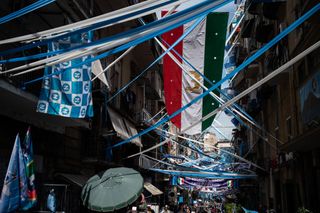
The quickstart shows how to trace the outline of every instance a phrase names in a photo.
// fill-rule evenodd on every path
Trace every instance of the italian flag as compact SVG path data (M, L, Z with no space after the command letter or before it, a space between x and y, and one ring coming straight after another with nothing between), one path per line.
M207 16L205 20L201 23L182 41L174 49L198 70L214 83L221 80L223 65L226 34L228 18L228 13L212 13ZM203 92L202 87L179 67L167 54L163 60L164 92L166 108L169 115L170 115L193 100ZM195 124L204 116L216 109L219 105L209 94L205 97L189 107L180 114L173 118L171 122L180 129L183 134L194 135L200 133L212 124L214 116L188 130L184 131L188 127ZM194 23L192 22L161 35L165 45L171 45ZM208 88L212 87L200 75L174 53L171 51L175 57L179 60L183 67L196 79L202 83ZM162 16L166 15L166 11L162 11Z
M179 185L183 185L184 183L184 178L179 177L177 182L178 182Z

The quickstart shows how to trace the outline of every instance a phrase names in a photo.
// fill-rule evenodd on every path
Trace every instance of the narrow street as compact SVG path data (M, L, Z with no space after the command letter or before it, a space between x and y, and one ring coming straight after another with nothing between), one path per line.
M41 213L145 212L150 213L320 213L320 76L320 1L314 0L84 0L1 0L0 10L0 213L28 212Z

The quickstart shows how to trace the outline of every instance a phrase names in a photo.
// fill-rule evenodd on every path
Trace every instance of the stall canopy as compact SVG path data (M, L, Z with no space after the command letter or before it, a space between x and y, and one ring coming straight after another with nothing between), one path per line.
M129 138L138 133L136 129L132 123L118 113L114 110L112 108L108 107L108 112L114 129L119 137L125 140ZM142 147L142 145L140 137L134 138L131 142L140 147Z
M163 194L163 192L156 187L150 183L149 182L145 182L144 184L144 188L148 191L153 195L155 196Z

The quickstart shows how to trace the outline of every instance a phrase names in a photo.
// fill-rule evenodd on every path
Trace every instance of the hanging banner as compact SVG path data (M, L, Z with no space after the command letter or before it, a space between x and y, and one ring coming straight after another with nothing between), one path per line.
M16 137L13 149L9 163L3 186L0 199L0 212L3 213L15 212L21 207L25 205L28 201L27 190L27 184L26 169L24 161L24 158L21 147L19 133Z
M185 178L179 177L177 182L179 186L184 187L182 188L187 188L199 191L200 192L204 192L209 193L222 191L227 190L229 190L233 188L233 182L234 181L230 180L223 179L225 180L206 179L197 178L183 177Z
M83 65L78 68L70 68L73 64L81 63L92 56L84 56L86 57L79 58L49 67L46 67L44 74L46 76L56 72L60 72L60 74L54 75L51 77L45 77L43 80L42 87L37 108L37 112L45 113L53 115L57 115L65 117L77 118L92 117L93 115L93 108L91 88L91 65ZM90 42L92 39L92 33L83 33L85 34L71 36L65 39L54 42L49 45L49 51L55 51L69 48L70 47Z
M183 180L181 181L178 180L178 182L183 183L179 185L186 184L191 186L204 187L215 187L226 186L230 186L229 181L230 180L222 179L224 180L218 179L205 179L197 178L187 177L181 178L182 177L178 178Z
M224 53L228 15L227 13L212 13L207 16L206 20L198 25L180 44L175 47L175 50L181 55L198 70L214 83L221 79L223 64ZM164 92L167 112L170 115L193 100L203 92L200 85L180 68L169 56L165 56L163 61L164 79ZM183 129L192 125L198 121L204 116L216 109L220 105L211 96L207 96L202 100L200 100L171 120L178 128ZM191 26L192 22L161 35L162 37L170 46ZM196 125L184 133L191 135L198 134L211 125L214 118L213 116L202 123ZM201 76L186 63L180 59L184 67L194 78L203 83ZM210 83L204 83L205 87L210 87ZM162 12L163 17L167 12Z
M313 123L311 122L313 121L317 121L316 122L320 120L320 113L319 109L320 105L320 71L317 71L300 89L300 107L302 120L305 125Z
M23 210L27 210L35 206L37 201L37 196L35 182L35 169L33 155L33 147L31 137L30 127L27 132L23 142L21 146L24 159L27 181L27 190L25 195L22 196L27 197L26 201L22 204L21 209Z

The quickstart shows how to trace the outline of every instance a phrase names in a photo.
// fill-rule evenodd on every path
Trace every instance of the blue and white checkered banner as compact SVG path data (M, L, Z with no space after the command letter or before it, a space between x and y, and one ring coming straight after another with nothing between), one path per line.
M93 106L91 88L91 66L85 65L75 68L70 68L72 65L80 63L90 58L92 56L86 56L45 68L44 77L55 72L59 72L59 74L44 78L37 108L37 112L45 113L55 115L59 115L65 117L77 118L92 117L93 115ZM83 34L76 35L51 43L48 47L49 51L55 51L90 42L92 38L92 33L85 33ZM66 70L63 72L59 71Z

